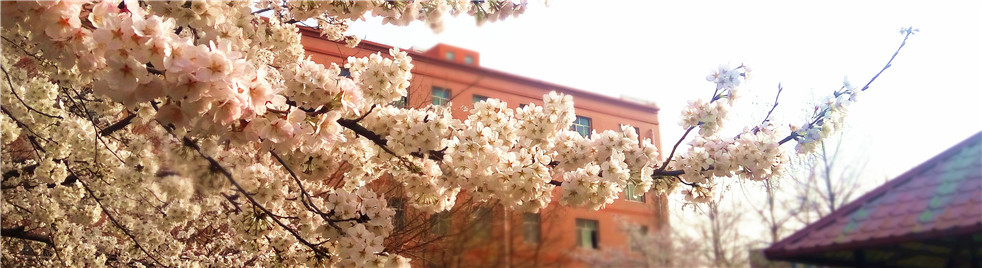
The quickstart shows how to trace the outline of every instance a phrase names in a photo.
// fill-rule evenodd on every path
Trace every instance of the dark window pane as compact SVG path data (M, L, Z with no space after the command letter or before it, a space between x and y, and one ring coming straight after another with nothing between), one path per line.
M524 213L523 218L523 233L524 241L530 243L539 243L541 238L541 229L540 214L536 213Z
M442 212L431 215L430 220L430 230L432 234L439 235L446 235L449 230L450 226L450 220L449 213L446 212Z
M589 138L592 132L592 122L591 118L581 116L577 116L570 128L572 130L578 132L581 136Z
M435 105L442 105L446 104L450 102L450 90L448 89L437 87L433 87L432 90L432 104Z

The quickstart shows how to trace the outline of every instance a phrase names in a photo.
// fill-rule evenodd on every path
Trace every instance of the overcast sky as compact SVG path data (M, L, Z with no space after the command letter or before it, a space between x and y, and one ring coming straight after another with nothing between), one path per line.
M754 122L765 114L780 82L785 88L780 100L778 123L801 123L806 116L804 109L841 86L844 76L855 84L864 84L881 69L902 40L899 30L910 25L922 31L913 36L893 64L850 109L847 143L857 156L865 153L870 159L864 179L881 183L900 174L982 129L982 19L982 1L756 1L752 3L692 1L552 1L547 4L532 1L528 11L518 18L476 27L472 18L463 16L449 21L444 32L437 35L419 23L406 27L378 26L378 19L353 25L351 32L369 40L400 47L428 48L440 42L481 52L481 66L617 97L624 95L655 101L660 107L662 142L667 151L683 132L677 121L685 101L710 96L715 86L704 79L718 64L747 65L752 68L751 79L739 87L744 95L732 116L739 122ZM743 126L729 125L732 132Z

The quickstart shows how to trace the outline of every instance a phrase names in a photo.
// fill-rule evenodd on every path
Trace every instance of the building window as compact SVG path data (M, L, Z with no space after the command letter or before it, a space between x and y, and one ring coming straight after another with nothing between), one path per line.
M405 222L405 211L404 206L405 204L404 199L399 198L395 198L390 200L388 206L395 211L395 215L393 217L393 225L395 229L399 229L404 226Z
M624 192L625 192L625 197L627 200L639 202L645 202L645 193L640 191L635 183L629 182Z
M473 95L473 102L475 103L483 101L485 101L490 98L489 97L478 95L474 94L476 95Z
M395 101L390 105L402 108L404 108L408 107L408 96L404 96L397 100Z
M599 249L599 242L598 221L594 220L584 219L576 219L577 240L577 244L579 247L586 248Z
M450 217L449 213L445 212L442 212L431 215L430 220L430 230L432 234L439 235L446 235L449 230L450 226Z
M578 132L581 136L589 138L591 134L592 130L591 118L580 116L576 116L576 118L572 125L571 124L570 130Z
M474 58L472 56L468 55L466 55L464 59L464 61L466 64L473 65L474 63Z
M433 87L432 90L432 104L437 106L446 104L450 102L450 90L448 89L437 87Z
M491 210L488 208L482 208L484 207L476 209L471 212L471 220L473 228L472 236L476 238L489 238L491 230L490 226L491 216Z
M445 55L446 59L451 61L455 59L455 53L452 51L447 51Z
M645 245L644 246L645 241L644 238L647 237L648 231L648 226L644 225L642 225L639 229L641 240L639 241L629 241L628 245L629 244L632 251L641 251L641 250ZM631 236L628 236L628 239L631 239Z
M523 218L523 237L525 242L530 243L539 243L541 238L541 229L540 225L541 223L540 214L536 213L524 213Z

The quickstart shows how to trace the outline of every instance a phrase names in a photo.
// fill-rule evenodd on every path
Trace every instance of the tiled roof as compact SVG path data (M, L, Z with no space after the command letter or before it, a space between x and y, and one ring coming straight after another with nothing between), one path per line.
M827 216L769 247L764 253L771 259L791 259L808 255L897 244L928 239L976 234L982 234L982 131L898 177L884 184Z

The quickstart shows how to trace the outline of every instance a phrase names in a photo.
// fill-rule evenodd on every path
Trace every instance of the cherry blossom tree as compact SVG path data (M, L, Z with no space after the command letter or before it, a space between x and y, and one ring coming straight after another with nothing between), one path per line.
M514 211L537 211L557 199L561 205L598 209L612 202L628 183L662 194L672 193L681 185L690 200L708 200L713 179L728 177L764 181L780 171L792 149L807 154L842 123L846 107L870 85L837 89L807 122L782 126L766 120L734 137L718 136L748 68L721 67L706 78L717 86L709 99L694 101L684 112L684 135L661 162L658 149L630 127L598 133L587 138L568 130L575 114L572 97L554 92L543 96L543 104L511 109L497 99L478 103L465 120L452 118L447 107L399 108L389 104L405 95L412 78L412 59L397 49L326 66L314 63L304 53L296 23L315 22L323 37L353 46L360 40L346 33L348 22L367 16L383 17L386 24L403 25L418 20L439 31L446 15L474 16L479 24L522 14L527 4L508 1L292 1L278 0L214 2L162 1L65 1L2 2L2 116L2 261L37 266L360 266L406 266L410 261L382 243L392 233L394 212L384 195L365 185L384 176L402 185L401 197L414 209L436 213L454 207L458 194L465 193L478 203L493 200ZM676 157L676 150L696 128L687 150Z

